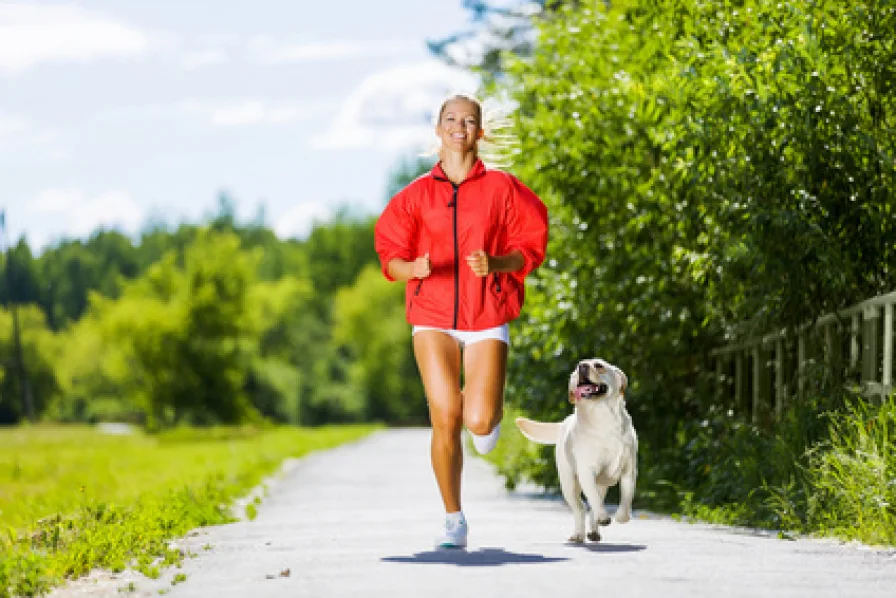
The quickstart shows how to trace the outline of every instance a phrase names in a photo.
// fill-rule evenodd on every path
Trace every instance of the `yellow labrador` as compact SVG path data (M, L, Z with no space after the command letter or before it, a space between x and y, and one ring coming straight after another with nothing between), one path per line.
M587 513L590 530L586 537L593 541L600 541L599 525L609 525L610 517L605 509L604 500L609 487L618 483L620 487L620 503L614 518L619 523L629 522L637 472L637 437L630 417L625 407L624 393L627 387L627 377L620 369L601 359L589 359L579 362L571 374L569 382L569 401L575 405L574 413L561 422L539 422L520 417L515 421L524 436L537 443L556 445L556 461L562 493L574 513L575 529L568 541L582 543L586 536L586 512L581 496L583 492L591 508Z

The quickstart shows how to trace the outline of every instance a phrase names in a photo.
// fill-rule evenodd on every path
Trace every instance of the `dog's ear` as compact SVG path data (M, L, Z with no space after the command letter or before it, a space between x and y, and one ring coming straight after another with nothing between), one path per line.
M623 371L617 367L614 366L615 373L620 387L620 394L624 394L626 390L628 385L628 381L627 377Z

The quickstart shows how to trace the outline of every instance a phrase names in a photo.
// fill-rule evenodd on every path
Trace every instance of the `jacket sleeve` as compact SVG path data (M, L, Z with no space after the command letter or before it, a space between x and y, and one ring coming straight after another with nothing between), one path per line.
M524 257L524 267L512 275L522 284L525 277L544 262L548 237L548 218L546 206L531 190L515 177L511 175L511 191L508 204L507 223L507 233L508 253L518 249Z
M412 194L410 188L405 188L392 198L376 222L374 232L375 249L379 257L382 271L386 278L391 281L396 280L388 273L388 265L391 260L397 258L408 261L414 258L413 249L415 245L416 225L416 219L412 209Z

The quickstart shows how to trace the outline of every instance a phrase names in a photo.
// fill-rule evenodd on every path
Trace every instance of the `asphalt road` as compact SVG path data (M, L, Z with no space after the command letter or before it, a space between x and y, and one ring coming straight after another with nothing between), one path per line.
M359 442L298 460L272 482L254 520L194 531L178 544L196 555L154 581L133 573L97 574L53 593L54 598L106 596L157 596L217 598L374 597L575 597L580 596L673 597L896 597L896 552L823 540L779 540L771 534L714 526L682 523L638 512L631 523L603 528L603 542L575 546L564 543L573 528L571 516L564 502L525 492L507 493L489 465L479 458L467 458L464 476L464 509L470 525L470 545L466 551L433 551L432 544L444 516L428 461L429 430L393 430L381 432ZM172 585L175 574L186 575L186 581ZM136 590L126 591L132 581Z

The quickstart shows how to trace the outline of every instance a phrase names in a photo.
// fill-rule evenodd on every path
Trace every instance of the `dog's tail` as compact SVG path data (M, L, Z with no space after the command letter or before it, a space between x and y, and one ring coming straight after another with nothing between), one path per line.
M537 443L553 445L557 444L560 438L562 423L556 423L540 422L521 417L517 417L515 421L522 434L529 439Z

